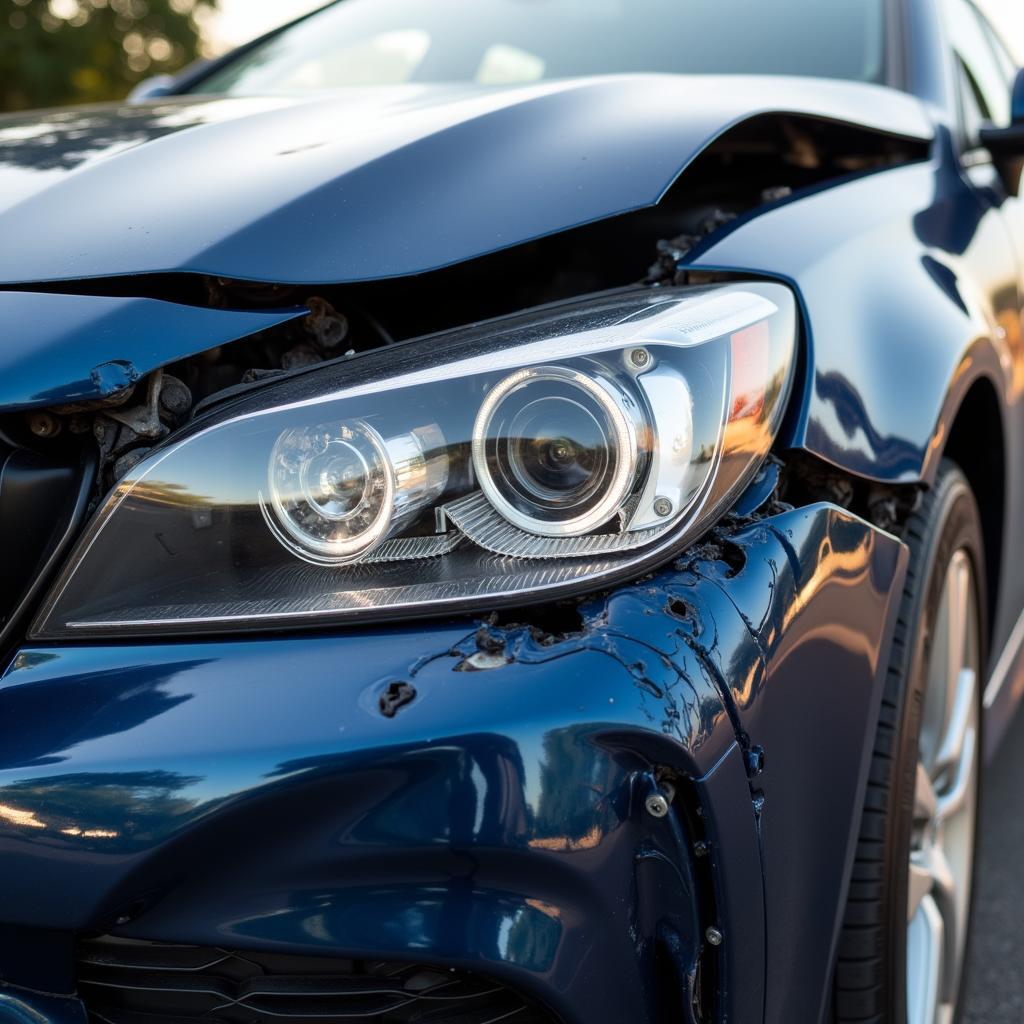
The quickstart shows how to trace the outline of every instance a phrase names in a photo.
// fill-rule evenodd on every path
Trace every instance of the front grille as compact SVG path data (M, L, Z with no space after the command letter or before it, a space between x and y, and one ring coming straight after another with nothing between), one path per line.
M313 958L113 939L108 937L80 943L77 961L79 991L94 1024L287 1024L311 1024L334 1020L381 1024L552 1024L551 1018L506 987L473 974L422 965Z

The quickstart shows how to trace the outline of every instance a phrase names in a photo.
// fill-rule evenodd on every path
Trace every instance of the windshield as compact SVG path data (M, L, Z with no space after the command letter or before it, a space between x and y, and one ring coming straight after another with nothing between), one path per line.
M205 78L192 91L246 95L314 92L352 86L452 82L506 85L610 73L645 72L767 74L793 74L876 82L884 78L885 0L343 0L271 38Z

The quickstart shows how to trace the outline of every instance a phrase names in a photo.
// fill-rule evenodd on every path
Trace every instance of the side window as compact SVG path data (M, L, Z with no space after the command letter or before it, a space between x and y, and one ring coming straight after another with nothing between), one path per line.
M966 0L946 0L945 4L948 28L953 45L967 79L965 91L972 92L982 117L998 126L1007 126L1010 122L1010 85L991 42L988 32L974 6ZM972 132L970 104L965 110L966 127L970 139L977 134Z
M1004 40L993 26L991 21L981 11L977 10L978 17L981 22L985 33L996 56L997 63L1003 75L1008 87L1011 87L1018 70L1017 62L1011 54Z
M964 138L970 148L976 145L980 138L980 131L984 124L993 120L990 110L986 106L984 98L976 81L961 58L958 55L955 59L960 102L961 119Z

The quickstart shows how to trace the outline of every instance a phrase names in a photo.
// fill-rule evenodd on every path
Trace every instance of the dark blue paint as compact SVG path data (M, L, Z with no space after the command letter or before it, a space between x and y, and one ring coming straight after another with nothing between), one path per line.
M262 331L305 314L305 309L267 312L233 311L178 305L151 299L0 291L0 324L4 324L0 347L0 408L7 410L51 406L106 398L123 391L158 367Z
M1024 68L1017 75L1015 79L1011 100L1011 119L1014 124L1024 124Z
M719 963L726 1003L735 1021L762 1020L765 1004L765 973L767 932L765 914L765 894L759 814L750 791L743 750L738 743L733 745L711 771L699 780L699 788L704 800L708 839L712 855L718 925L725 934ZM740 814L736 806L737 793L750 800L749 814L745 804Z
M767 934L767 1019L773 1021L813 1021L823 1014L836 938L832 928L842 915L855 846L870 744L877 723L890 625L905 567L902 546L838 511L826 514L800 510L739 532L733 539L748 555L741 574L743 620L729 615L736 597L725 588L710 596L707 613L718 626L717 640L728 650L740 650L743 633L756 636L757 645L745 647L746 661L734 655L724 666L736 702L739 727L763 768L751 778L752 791L764 800L759 819L763 833ZM870 643L854 644L853 637L874 638Z
M933 479L958 413L973 386L989 387L999 405L1006 455L1003 560L998 599L990 613L994 618L993 652L1002 651L1024 607L1024 578L1012 568L1024 560L1024 534L1014 526L1024 520L1024 396L1019 383L1024 353L1020 268L1024 263L1024 205L1002 193L993 166L976 168L969 177L960 171L952 132L940 127L930 161L866 176L795 198L744 221L691 256L688 266L706 269L727 269L779 277L795 287L804 313L806 375L802 401L792 410L783 444L814 453L843 470L873 480L908 483ZM999 736L1018 699L1003 693L991 722L990 735ZM979 453L995 443L995 438L978 437ZM778 245L779 238L800 238L800 245Z
M724 943L722 983L727 1004L745 1015L763 1000L761 950L768 946L768 1005L796 1020L821 997L815 986L772 996L776 956L827 959L864 773L858 754L870 733L890 590L903 571L899 543L828 505L737 528L731 539L747 553L744 569L699 556L584 607L582 631L551 642L527 628L492 628L510 663L486 673L465 671L467 654L476 649L476 623L414 627L291 640L24 650L0 683L0 719L21 725L0 750L0 867L5 921L26 934L64 935L91 930L168 941L377 957L412 955L485 970L541 997L568 1021L657 1020L654 939L666 926L679 936L683 959L696 956L702 900L693 880L691 844L682 819L653 820L642 808L646 773L660 764L691 780L705 807ZM845 730L826 789L805 787L838 720ZM379 695L395 679L412 682L418 697L391 719L380 715ZM817 870L836 897L805 907L802 878L788 864ZM779 941L790 922L765 916L790 903L803 908L799 940ZM767 768L749 781L736 727L743 746L763 746ZM827 627L855 594L860 612L839 631ZM808 813L828 827L792 830L793 822ZM41 970L66 979L67 961L56 957ZM37 987L41 979L27 966L10 980ZM769 887L762 893L758 865L763 846Z
M541 639L529 628L492 628L510 662L489 672L464 672L480 623L462 622L246 641L22 649L0 680L0 973L0 1022L82 1024L71 965L75 934L92 930L158 940L370 957L411 957L484 970L538 996L567 1022L659 1021L656 941L672 935L674 978L683 986L710 917L726 937L718 955L723 1018L772 1024L820 1020L843 905L905 552L899 541L826 504L760 519L772 474L716 539L733 547L703 546L651 579L586 603L580 633ZM822 186L741 218L688 258L691 269L749 271L785 280L797 291L805 318L804 380L795 395L784 441L863 479L905 484L931 481L958 412L972 387L992 389L1006 439L1006 525L993 650L1000 651L1024 605L1024 535L1023 307L1024 213L988 166L960 169L951 60L933 0L905 0L910 92L801 80L640 76L502 90L463 87L384 90L302 100L176 100L0 120L0 231L19 242L0 251L0 280L12 284L176 271L280 282L346 282L422 272L657 202L686 166L732 124L774 110L848 122L933 144L927 161ZM107 396L152 369L298 314L198 310L154 301L0 292L0 405L17 408ZM686 818L655 820L642 810L655 765L677 772L702 810L712 885L705 891ZM379 713L379 695L394 681L413 682L417 697L389 720ZM987 739L997 738L1020 694L1008 684L988 712Z
M86 1012L78 1000L54 997L39 993L27 993L20 995L9 992L0 992L0 1023L5 1024L87 1024Z
M304 99L170 99L142 105L0 119L0 235L20 241L0 250L0 282L17 283L177 271L286 283L362 281L427 271L657 202L685 167L726 128L762 113L781 111L867 125L884 132L926 141L933 134L922 105L905 95L876 86L805 79L636 75L547 83L512 90L453 85L366 89ZM59 247L38 224L61 224ZM47 132L26 134L25 128L43 121Z
M931 446L939 425L952 419L967 387L981 375L993 380L1002 395L1007 395L1012 365L999 365L1007 347L989 326L1017 313L1016 264L1008 237L997 215L942 158L861 178L787 202L743 223L691 259L693 267L741 270L778 276L794 285L804 305L808 360L808 389L787 444L806 449L859 476L893 482L911 482L932 476L941 450ZM989 257L982 291L969 265L983 244ZM801 238L801 245L778 246L779 237Z

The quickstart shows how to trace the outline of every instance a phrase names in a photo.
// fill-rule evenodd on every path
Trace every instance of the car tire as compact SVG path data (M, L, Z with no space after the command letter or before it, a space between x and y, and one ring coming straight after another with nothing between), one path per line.
M969 929L980 772L980 691L987 633L983 538L978 507L965 477L956 465L944 460L936 480L906 524L903 536L911 553L885 681L846 909L839 939L832 1004L836 1024L941 1024L954 1020L960 994Z

